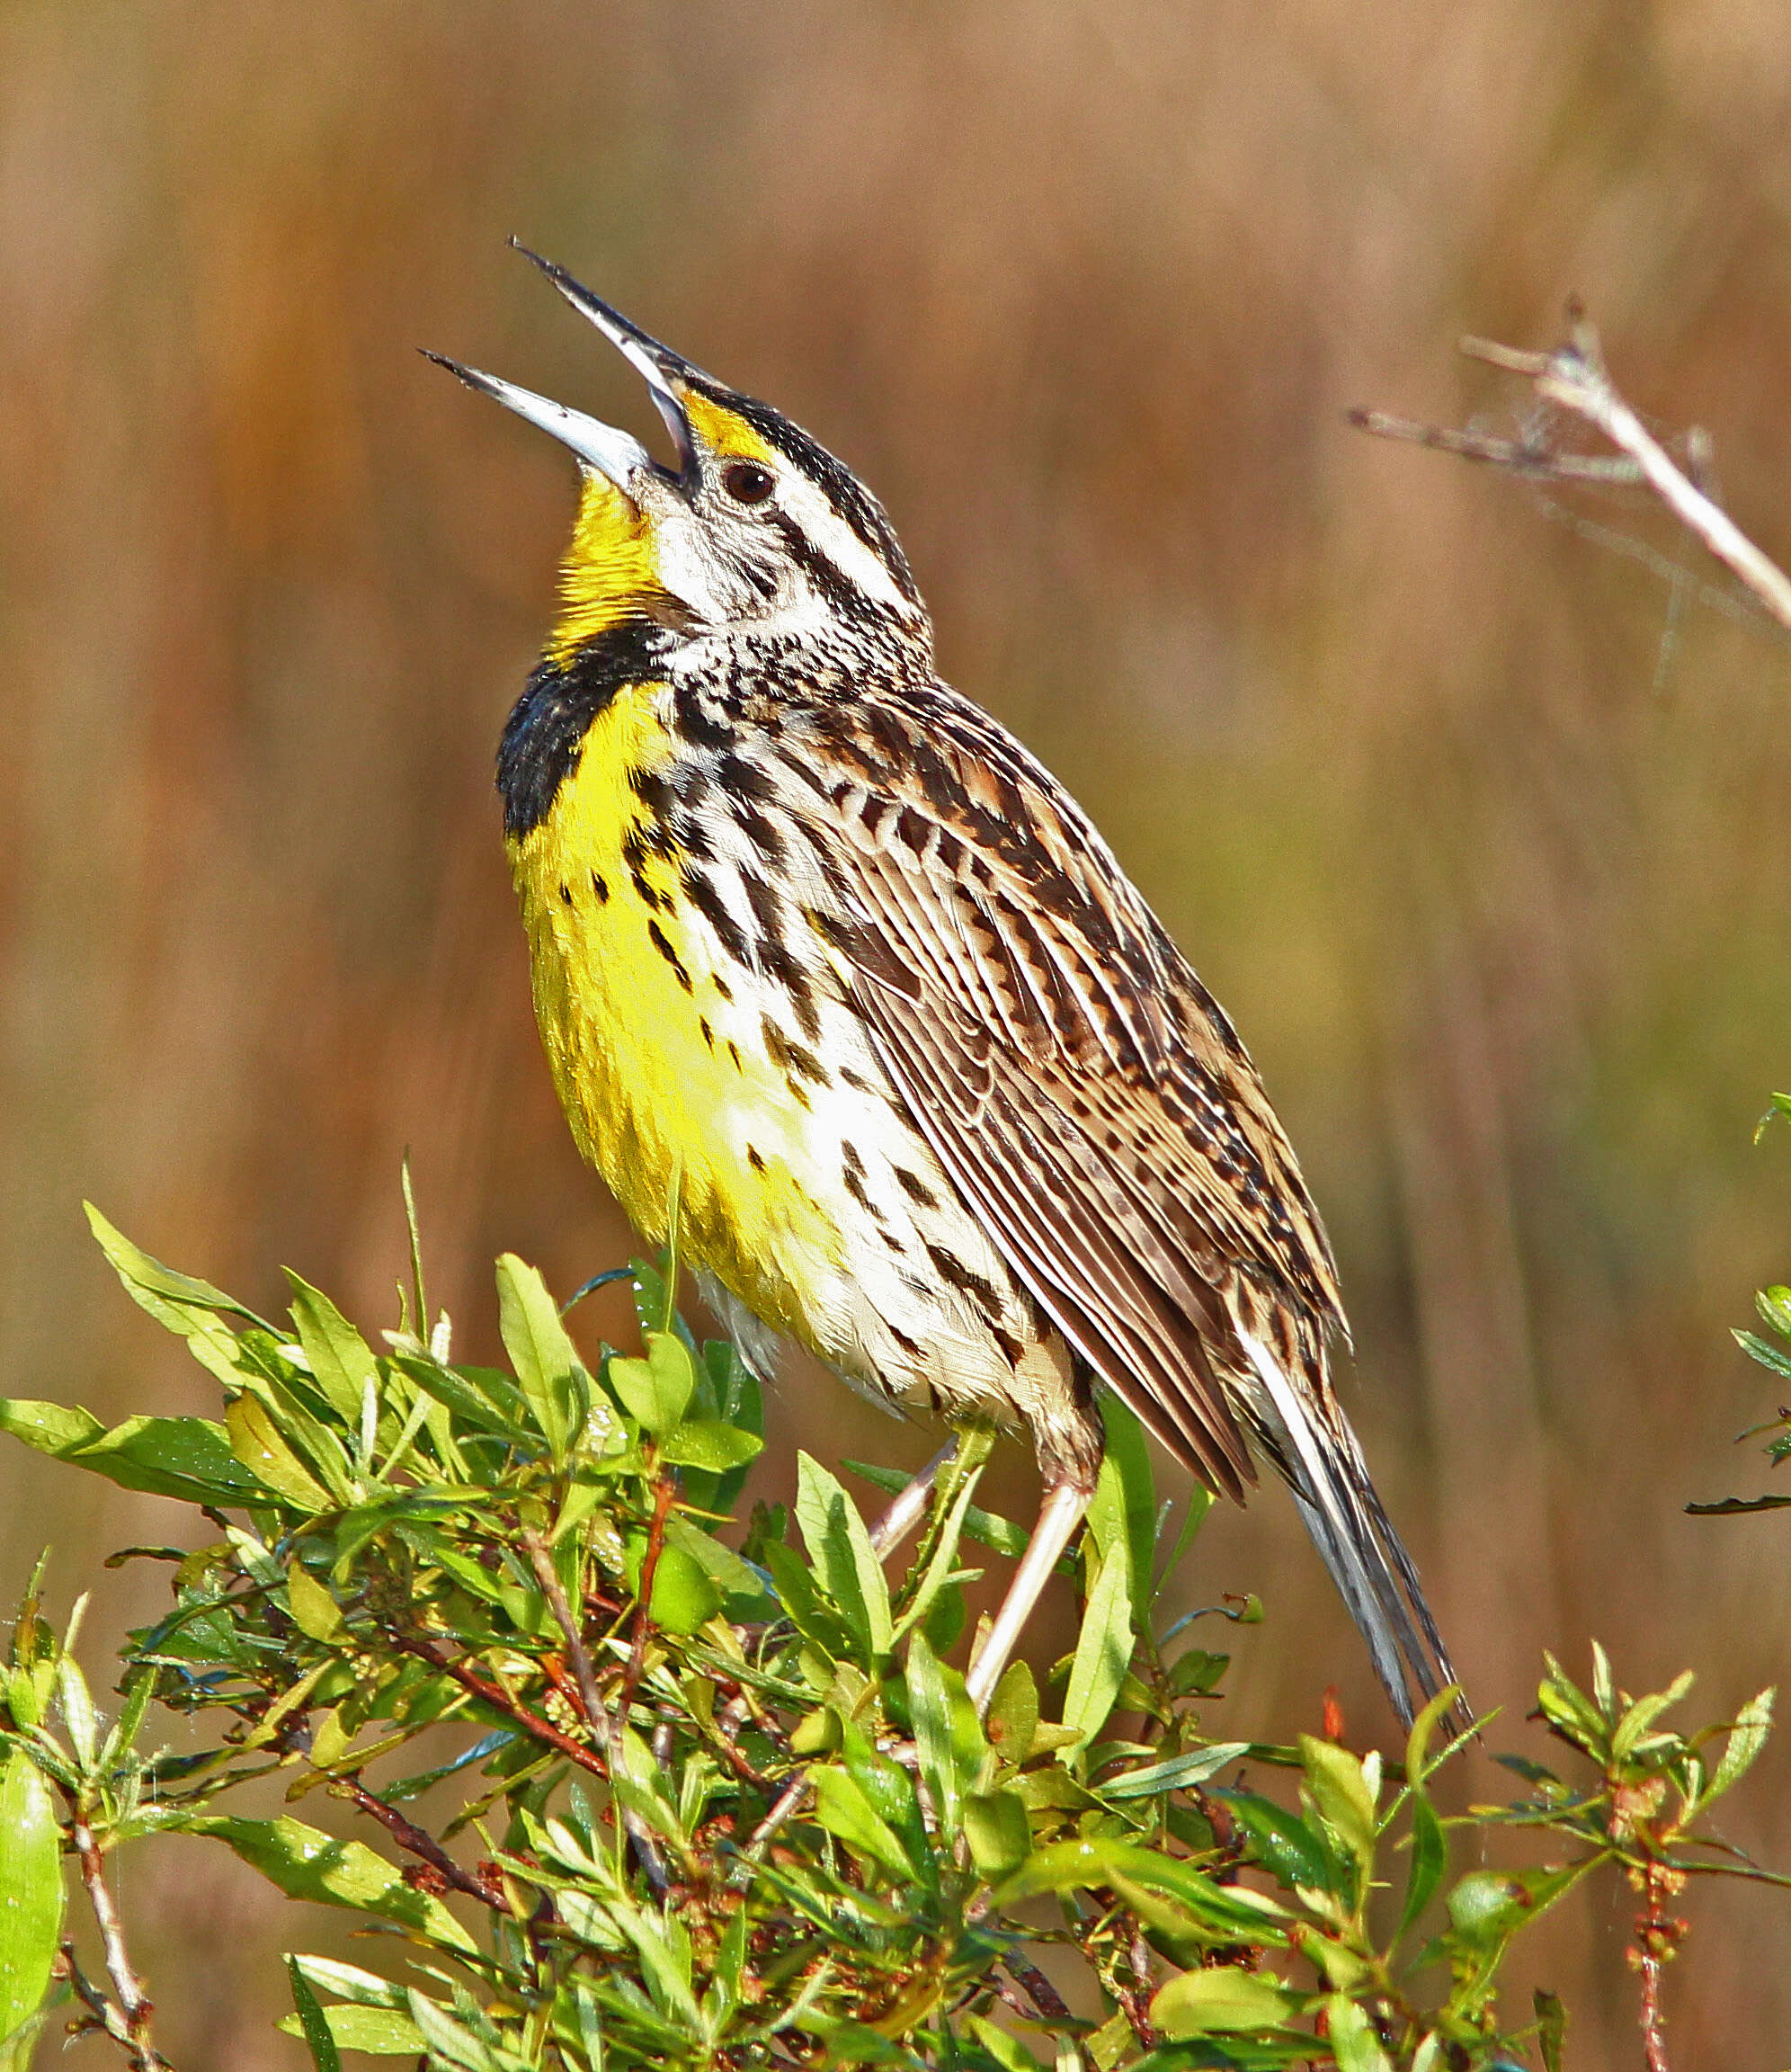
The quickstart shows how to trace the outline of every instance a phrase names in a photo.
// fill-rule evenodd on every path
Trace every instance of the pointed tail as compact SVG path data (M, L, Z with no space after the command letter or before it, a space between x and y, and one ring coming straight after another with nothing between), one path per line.
M1333 1424L1309 1387L1295 1380L1261 1339L1239 1324L1238 1335L1262 1388L1252 1405L1292 1487L1305 1524L1367 1644L1377 1675L1400 1718L1408 1728L1423 1703L1457 1681L1411 1558L1382 1506L1355 1435L1340 1411ZM1458 1700L1455 1711L1458 1725L1469 1723L1468 1709Z

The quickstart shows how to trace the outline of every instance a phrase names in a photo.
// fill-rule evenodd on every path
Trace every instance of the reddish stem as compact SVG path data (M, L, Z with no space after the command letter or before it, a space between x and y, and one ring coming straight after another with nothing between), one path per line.
M450 1856L434 1837L411 1822L399 1810L374 1796L353 1776L334 1781L360 1809L380 1823L404 1848L430 1865L448 1885L506 1915L511 1911L500 1884L466 1871Z
M1636 1953L1641 1980L1640 2017L1647 2072L1671 2072L1663 2036L1664 2020L1661 2000L1664 1939L1672 1925L1662 1915L1662 1866L1650 1860L1644 1872L1644 1911L1637 1921Z
M512 1697L497 1684L472 1668L463 1660L450 1659L423 1638L387 1629L394 1645L424 1661L459 1683L472 1694L505 1714L530 1735L600 1777L608 1777L604 1764L593 1752Z
M674 1478L662 1470L642 1570L638 1606L631 1650L624 1679L619 1712L625 1721L631 1709L637 1687L644 1669L646 1648L651 1630L650 1607L656 1572L663 1550L667 1520L675 1494Z

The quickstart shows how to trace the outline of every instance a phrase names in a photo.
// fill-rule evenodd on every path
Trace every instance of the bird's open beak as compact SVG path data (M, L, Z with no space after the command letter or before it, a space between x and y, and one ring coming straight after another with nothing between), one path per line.
M512 240L512 244L544 272L567 301L601 332L643 376L677 449L678 471L663 469L642 442L630 433L487 373L430 351L424 354L476 390L495 399L563 444L635 502L641 477L649 473L688 488L694 484L698 465L694 440L676 385L691 370L688 363L576 281L568 272Z

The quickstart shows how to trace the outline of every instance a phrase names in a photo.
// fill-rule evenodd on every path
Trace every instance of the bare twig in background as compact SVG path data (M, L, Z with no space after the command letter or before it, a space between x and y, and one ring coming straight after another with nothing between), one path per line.
M89 1825L76 1814L71 1829L82 1875L102 1940L106 1967L118 2001L115 2010L104 2003L102 1996L80 1995L128 2053L134 2072L170 2072L165 2061L155 2049L149 2034L153 2006L129 1960L114 1902L105 1879L101 1851ZM78 1987L79 1974L70 1951L67 1958L69 1980Z
M1431 425L1372 410L1350 411L1350 422L1375 435L1410 442L1542 480L1647 487L1729 568L1781 627L1791 632L1791 579L1748 539L1699 484L1708 478L1709 442L1697 430L1689 435L1689 464L1682 469L1652 435L1610 380L1595 330L1576 302L1568 306L1568 339L1547 353L1528 352L1472 337L1460 341L1463 353L1530 380L1539 398L1591 424L1619 451L1617 456L1589 455L1559 449L1540 427L1514 441Z

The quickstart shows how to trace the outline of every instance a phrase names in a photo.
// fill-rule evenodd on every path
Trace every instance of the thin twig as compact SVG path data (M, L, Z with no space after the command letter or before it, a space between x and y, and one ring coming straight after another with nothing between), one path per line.
M730 1877L730 1882L736 1889L744 1889L751 1882L753 1869L780 1827L795 1813L810 1791L810 1778L806 1772L788 1784L748 1838L742 1853L742 1860Z
M521 1533L521 1543L563 1634L587 1720L607 1763L613 1768L613 1738L610 1719L597 1687L593 1667L581 1632L552 1562L550 1551L538 1532L529 1529Z
M388 1626L385 1629L393 1646L432 1666L485 1702L500 1710L534 1737L550 1746L594 1774L608 1781L609 1770L595 1753L514 1698L498 1684L477 1671L463 1660L448 1657L425 1639Z
M1047 1977L1038 1968L1017 1955L1011 1954L1003 1960L1005 1969L1031 1998L1039 2015L1048 2022L1068 2023L1072 2018L1071 2010Z
M1549 353L1532 353L1472 337L1460 342L1464 353L1531 380L1538 398L1580 417L1616 446L1622 459L1564 451L1537 433L1514 442L1424 424L1369 409L1349 412L1350 422L1374 435L1407 441L1545 480L1645 485L1738 580L1781 627L1791 631L1791 578L1755 545L1700 486L1711 477L1711 451L1707 434L1690 434L1687 469L1677 465L1609 380L1596 332L1576 304L1569 304L1567 339Z
M643 1563L634 1635L621 1692L620 1709L623 1718L628 1717L644 1668L646 1649L651 1630L650 1603L664 1541L668 1515L676 1488L672 1478L662 1470Z
M1642 487L1645 478L1637 462L1624 458L1559 451L1536 437L1516 440L1428 424L1382 411L1358 407L1345 413L1350 424L1376 436L1414 444L1529 477L1620 487Z
M76 1812L72 1822L72 1836L84 1882L102 1940L106 1966L117 1999L123 2033L120 2036L109 2019L106 2025L126 2049L134 2072L167 2072L166 2062L155 2049L149 2034L153 2006L129 1959L113 1899L105 1879L102 1853L94 1835L85 1819Z
M1636 1940L1629 1954L1641 1979L1639 2019L1643 2035L1646 2072L1671 2072L1664 2040L1664 2020L1661 1994L1662 1970L1684 1931L1684 1924L1663 1914L1662 1906L1672 1875L1666 1866L1650 1857L1642 1876L1644 1911L1636 1921Z
M84 2032L92 2025L97 2025L126 2050L131 2049L129 2034L120 2012L81 1969L71 1941L64 1940L52 1974L68 1984L75 1996L87 2008L92 2023L70 2023L71 2033Z
M717 1713L706 1739L741 1780L755 1789L769 1793L776 1790L774 1783L756 1769L732 1739L726 1724L734 1709L730 1706Z
M583 1636L553 1564L550 1551L539 1532L527 1528L520 1540L566 1641L585 1713L613 1780L616 1771L614 1731L607 1707L603 1704ZM616 1804L620 1820L652 1888L663 1898L670 1884L657 1845L644 1823L617 1798Z
M383 1825L401 1846L431 1866L447 1885L506 1915L512 1910L501 1886L495 1880L486 1880L460 1866L428 1832L414 1825L397 1809L370 1792L356 1777L349 1776L333 1781L332 1789L351 1799L357 1808Z
M1791 581L1672 460L1612 385L1602 361L1595 330L1581 317L1576 317L1570 343L1551 355L1546 371L1537 379L1537 395L1581 415L1635 460L1659 497L1761 602L1781 625L1791 630Z

